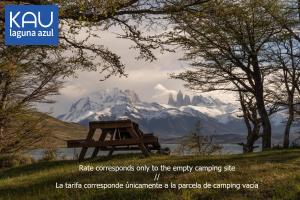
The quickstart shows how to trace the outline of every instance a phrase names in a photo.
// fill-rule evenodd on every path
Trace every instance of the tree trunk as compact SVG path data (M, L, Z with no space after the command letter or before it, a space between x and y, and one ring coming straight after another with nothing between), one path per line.
M247 103L242 92L240 91L239 90L239 95L241 107L243 112L243 117L245 124L247 128L247 139L246 144L242 143L241 144L243 147L243 153L252 153L255 147L254 146L255 142L259 139L260 123L258 119L257 120L257 116L256 112L257 112L255 105L253 105L250 101L247 108ZM251 124L252 121L253 127ZM251 117L252 115L252 119L251 121Z
M244 145L243 150L244 153L252 153L254 150L254 145L255 141L253 140L247 139L247 143Z
M4 136L4 125L3 127L0 123L0 139L1 141Z
M252 57L253 73L253 77L255 84L255 91L254 93L256 101L258 112L260 116L262 124L263 133L262 138L262 149L263 151L271 148L272 133L270 119L269 120L269 115L267 111L265 106L264 91L264 84L261 70L259 65L258 58L256 54L255 53Z
M298 15L300 21L300 0L298 0Z
M272 133L270 119L269 121L269 117L264 105L259 105L262 103L258 103L258 110L261 118L262 124L263 133L262 138L262 149L263 151L271 148Z
M0 143L3 137L4 139L5 132L5 128L6 122L5 124L5 119L0 117Z
M4 145L3 143L4 143L5 128L4 123L4 119L0 120L0 154Z
M262 128L263 132L262 139L262 149L263 151L271 148L272 132L271 125L269 117L269 115L266 109L264 99L263 90L264 89L260 88L256 90L255 98L256 98L257 107L259 115L260 115ZM263 86L258 86L261 87Z
M260 126L254 124L253 130L252 131L248 133L247 142L244 146L243 151L244 149L244 153L249 153L253 152L255 147L254 146L255 142L259 139L260 135L259 137Z
M294 112L293 107L291 104L289 107L289 115L286 125L284 135L283 147L285 148L289 148L290 143L289 138L290 133L290 129L292 125L294 118Z

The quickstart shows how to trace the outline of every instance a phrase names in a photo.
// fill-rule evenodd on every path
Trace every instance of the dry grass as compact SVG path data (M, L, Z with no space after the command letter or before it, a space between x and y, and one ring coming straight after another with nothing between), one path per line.
M66 143L65 140L76 139L83 139L87 136L88 128L83 126L79 124L73 123L64 122L45 114L40 113L46 121L47 126L44 128L51 131L49 132L50 136L47 137L47 140L41 143L37 147L45 148L45 146L52 148L62 147L66 147Z

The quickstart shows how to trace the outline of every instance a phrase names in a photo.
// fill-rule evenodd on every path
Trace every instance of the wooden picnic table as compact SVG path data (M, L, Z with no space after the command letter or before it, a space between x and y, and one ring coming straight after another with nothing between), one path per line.
M86 139L82 140L67 140L67 148L72 148L81 147L82 149L79 156L79 161L83 161L87 152L88 148L94 148L91 158L93 158L97 156L100 150L105 151L109 151L108 157L112 155L114 151L139 150L146 156L150 155L151 150L160 150L161 148L157 138L152 133L144 134L139 128L138 124L130 120L120 120L116 121L94 121L89 123L89 131ZM99 138L94 138L95 133L97 129L100 129L101 131Z

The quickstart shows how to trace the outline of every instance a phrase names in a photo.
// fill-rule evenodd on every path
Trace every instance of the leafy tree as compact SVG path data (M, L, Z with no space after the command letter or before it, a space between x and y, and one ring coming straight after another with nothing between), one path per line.
M300 45L299 41L295 40L289 33L286 33L271 44L272 46L270 53L270 60L273 64L278 70L273 74L272 84L275 92L271 95L273 101L285 109L287 109L288 115L287 120L285 126L283 144L283 148L288 148L290 144L289 138L290 130L295 118L295 107L299 102L299 96L300 92L299 88L300 76Z
M282 27L275 23L274 20L264 8L268 7L270 12L281 12L282 5L280 1L274 0L263 1L257 0L228 1L226 0L213 0L203 4L200 8L196 6L180 15L173 15L173 19L175 30L168 35L169 39L167 43L176 44L183 48L186 52L184 59L190 62L192 68L180 74L173 74L172 77L186 81L189 88L205 91L227 91L247 93L254 97L257 110L261 121L263 144L263 151L271 147L271 137L272 131L269 117L270 113L266 100L266 78L272 71L272 65L266 61L267 52L269 47L268 43L273 40L276 35L281 32Z
M0 152L6 152L12 150L20 149L19 146L24 146L25 143L29 148L28 141L33 143L39 139L38 135L42 136L40 133L43 127L43 121L41 117L36 116L35 103L53 103L50 97L58 94L59 89L66 78L74 75L74 71L78 69L93 70L94 64L87 60L88 57L81 58L72 56L61 56L65 53L63 49L51 48L17 47L2 47L0 50L0 133Z
M289 137L290 133L290 130L295 119L295 111L297 115L297 104L299 104L299 44L300 40L299 33L300 5L300 0L292 0L290 1L285 1L283 8L284 12L271 12L270 9L266 7L265 10L272 16L275 24L276 23L283 28L283 32L272 44L273 46L271 50L270 56L274 62L278 69L277 76L274 76L273 85L277 88L278 94L274 94L273 97L274 101L278 101L280 105L288 110L288 117L286 122L284 134L283 147L288 148L290 145Z

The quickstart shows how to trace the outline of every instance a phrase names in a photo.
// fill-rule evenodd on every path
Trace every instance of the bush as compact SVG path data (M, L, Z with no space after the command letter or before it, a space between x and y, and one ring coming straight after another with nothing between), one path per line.
M32 157L24 155L14 154L8 154L6 155L0 156L0 169L3 168L9 168L23 165L27 165L30 164L35 163L35 161Z
M186 155L184 154L193 155L208 155L220 153L223 147L213 142L213 136L205 135L202 134L202 126L200 121L198 122L197 122L193 130L191 130L189 134L180 140L179 147L175 150L181 155Z
M44 156L42 159L42 161L52 161L57 159L57 153L55 149L47 149L46 151L45 149Z

